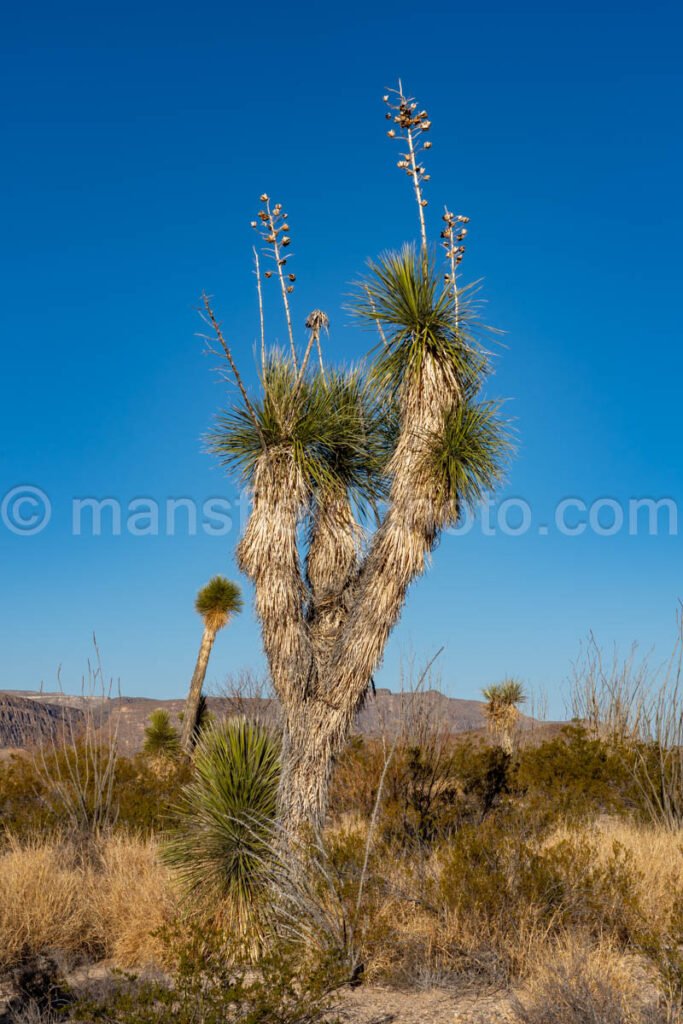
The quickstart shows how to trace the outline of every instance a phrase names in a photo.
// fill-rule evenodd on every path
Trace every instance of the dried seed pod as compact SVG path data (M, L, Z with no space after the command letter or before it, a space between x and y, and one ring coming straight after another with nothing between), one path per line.
M269 196L265 193L263 193L260 197L260 201L262 202L266 202L269 200Z
M310 330L314 330L319 331L323 330L328 330L329 326L329 318L322 310L313 310L308 316L305 322L305 327Z

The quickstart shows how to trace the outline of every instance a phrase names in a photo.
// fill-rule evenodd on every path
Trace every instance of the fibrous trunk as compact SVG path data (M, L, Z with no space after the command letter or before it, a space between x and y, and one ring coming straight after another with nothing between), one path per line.
M181 747L187 754L191 754L195 744L202 690L210 656L216 633L210 626L206 625L204 630L195 668L186 700L181 735Z
M321 827L325 813L328 785L335 757L342 749L404 603L409 584L422 573L440 529L457 514L455 508L435 495L424 462L429 439L443 427L444 418L460 397L456 377L428 356L404 389L401 405L401 434L390 467L391 487L388 510L362 561L359 556L359 530L345 495L320 495L313 503L286 452L264 455L257 469L251 518L238 551L241 567L252 578L256 589L256 605L274 687L282 703L285 719L279 806L281 826L291 838ZM307 587L301 577L296 531L306 513L313 515L306 566Z

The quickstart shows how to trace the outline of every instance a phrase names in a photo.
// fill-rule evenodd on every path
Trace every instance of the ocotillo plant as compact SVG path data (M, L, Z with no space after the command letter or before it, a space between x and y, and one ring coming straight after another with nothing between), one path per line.
M366 363L350 371L330 368L323 357L323 339L329 327L327 315L316 309L305 321L307 336L300 343L290 303L296 278L290 269L292 235L288 215L264 193L253 227L260 235L267 268L262 274L259 252L255 251L261 334L260 390L249 393L209 297L203 296L203 315L241 397L220 415L210 436L210 447L252 490L250 515L237 551L239 565L255 586L255 604L273 684L282 705L284 728L278 814L290 837L322 824L332 762L343 746L404 603L410 583L421 574L443 529L457 523L465 506L474 506L501 480L512 442L498 403L480 397L490 358L479 343L475 307L456 279L464 251L465 218L444 213L445 275L427 237L424 155L429 146L430 117L399 89L385 96L391 138L403 141L398 167L411 178L419 213L420 240L370 262L354 293L352 315L378 332L378 343ZM279 283L290 344L285 352L266 346L264 286L271 277ZM374 530L362 529L365 511L373 511Z
M196 742L201 706L202 691L211 652L217 633L229 622L231 617L242 609L243 605L239 585L221 576L215 576L198 593L194 607L204 620L204 630L194 673L190 684L182 722L181 745L185 753L191 753Z

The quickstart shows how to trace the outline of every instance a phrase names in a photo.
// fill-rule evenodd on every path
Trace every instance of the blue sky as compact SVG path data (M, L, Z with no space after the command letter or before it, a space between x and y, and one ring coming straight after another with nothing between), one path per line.
M278 5L269 1L237 7L200 0L193 4L38 4L5 6L0 33L4 156L0 169L3 215L0 408L0 500L20 486L38 487L49 496L53 517L41 533L20 535L0 523L0 688L52 687L60 664L67 689L77 686L96 631L107 669L129 695L180 696L191 673L201 628L192 607L195 589L215 572L235 576L234 533L135 537L126 528L126 505L135 498L236 498L235 487L202 449L202 436L228 396L196 336L198 295L209 291L250 379L257 323L249 225L263 189L287 205L296 253L295 321L317 306L331 315L330 357L347 362L367 351L370 339L348 324L343 297L367 258L417 235L416 213L383 120L382 92L400 76L432 117L428 224L436 239L442 203L472 217L464 278L483 278L487 320L506 332L492 387L515 417L521 447L502 496L527 501L534 523L523 536L469 534L443 539L428 575L414 586L378 681L396 686L401 656L428 657L444 643L440 674L447 693L467 697L508 672L549 693L551 710L562 712L561 685L590 628L606 644L639 641L665 655L674 636L676 603L683 594L680 536L637 534L564 536L552 524L558 502L669 498L683 510L680 427L682 355L680 323L682 15L678 4L547 3ZM241 667L262 664L257 624L247 612L219 637L209 674L212 683ZM114 497L125 507L121 536L72 536L72 500ZM273 289L266 295L271 338L284 338Z

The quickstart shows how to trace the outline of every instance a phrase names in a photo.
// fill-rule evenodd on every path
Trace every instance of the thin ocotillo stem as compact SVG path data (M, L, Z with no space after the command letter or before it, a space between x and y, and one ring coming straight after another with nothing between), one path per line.
M249 412L264 450L266 449L265 440L254 407L250 401L230 348L225 340L219 323L216 318L207 295L203 292L202 299L207 319L213 329L215 335L223 349L246 407Z

